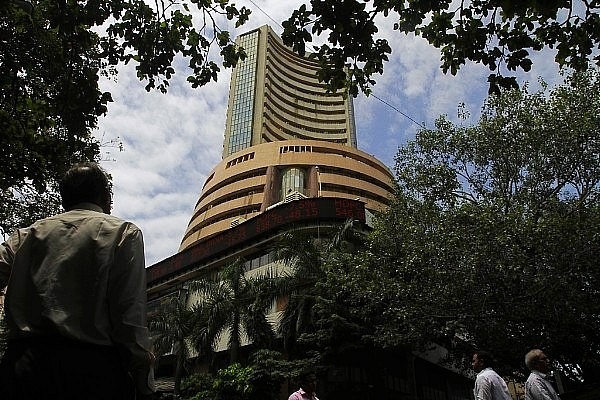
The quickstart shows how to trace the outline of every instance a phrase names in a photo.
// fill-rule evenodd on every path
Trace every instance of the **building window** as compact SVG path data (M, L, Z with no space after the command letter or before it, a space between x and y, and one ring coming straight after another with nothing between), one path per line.
M304 170L296 167L285 169L282 174L281 196L280 200L284 200L287 195L294 192L298 192L302 194L306 194L305 176L306 174Z
M254 152L246 154L231 160L227 162L226 167L226 169L239 163L250 160L254 159Z

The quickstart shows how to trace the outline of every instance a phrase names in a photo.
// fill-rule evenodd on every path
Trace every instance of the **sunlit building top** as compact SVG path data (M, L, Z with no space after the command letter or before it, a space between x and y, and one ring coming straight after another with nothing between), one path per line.
M244 48L247 57L238 63L232 74L223 150L223 157L262 143L294 139L311 139L322 140L356 148L356 135L354 123L352 98L344 98L341 93L332 94L325 91L324 85L317 79L318 63L306 57L300 57L282 44L281 40L267 25L237 37L236 44Z

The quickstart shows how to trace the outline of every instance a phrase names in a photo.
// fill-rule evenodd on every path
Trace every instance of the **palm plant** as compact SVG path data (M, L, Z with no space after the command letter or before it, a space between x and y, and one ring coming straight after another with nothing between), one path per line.
M300 333L310 330L313 322L313 307L315 303L315 285L323 276L321 254L311 235L297 230L286 231L280 238L275 251L275 258L284 264L287 268L286 272L280 277L278 288L280 295L287 297L287 303L280 317L278 328L278 333L283 337L285 350L291 350Z
M184 371L185 363L191 356L189 342L193 339L199 323L199 315L197 307L188 307L187 302L188 290L180 290L162 299L159 311L150 317L148 323L157 356L161 356L169 354L174 354L175 358L174 391L175 396L179 394Z
M333 236L326 239L315 239L314 235L301 230L291 230L284 233L280 238L275 249L275 258L287 267L287 271L278 279L277 294L287 296L287 304L282 313L279 321L278 332L284 339L284 347L288 352L292 351L300 334L311 331L314 327L314 306L316 302L317 294L316 285L325 279L324 260L333 251L341 248L351 236L357 234L353 229L353 220L347 220Z
M267 313L270 309L274 297L270 295L269 287L273 280L273 274L269 272L251 277L246 274L244 263L242 259L237 259L213 276L190 283L189 288L198 295L199 300L196 306L197 312L201 317L202 325L196 333L196 340L205 348L211 349L215 348L222 334L229 333L228 344L231 364L237 363L244 333L251 342L258 346L270 346L274 338L274 332L266 317Z

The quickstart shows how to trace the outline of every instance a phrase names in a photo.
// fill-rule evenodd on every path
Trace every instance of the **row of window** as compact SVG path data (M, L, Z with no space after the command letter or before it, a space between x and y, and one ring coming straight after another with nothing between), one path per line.
M207 191L202 193L202 195L197 204L201 203L203 199L204 199L213 193L226 187L233 183L238 182L245 179L249 179L253 177L260 177L265 175L267 168L265 167L261 167L259 168L253 169L230 177L216 184ZM197 211L194 216L194 218L196 217Z
M316 75L314 75L311 77L294 75L295 71L288 65L284 65L274 60L270 57L267 57L269 69L273 71L278 79L283 82L296 82L311 88L317 92L325 92L325 85L319 81ZM336 97L341 97L341 94L337 94Z
M265 112L265 118L282 131L292 137L299 136L303 136L307 138L311 138L311 133L314 133L318 135L324 135L323 140L327 140L326 136L330 135L334 137L347 134L347 130L345 125L337 121L333 123L321 123L318 125L331 125L331 128L324 126L315 127L288 120L286 116L281 116L277 111L273 109L267 104L266 107L269 113Z
M254 188L248 188L252 190L247 190L231 194L218 199L218 200L204 207L196 213L192 219L192 222L199 215L218 205L232 201L237 199L246 197L252 195L256 193L261 194L263 191L263 187L256 187ZM232 217L231 213L227 213L223 218L216 218L219 216L213 216L212 219L205 220L198 224L196 230L224 219ZM239 216L239 214L236 214L232 216Z
M312 146L280 146L279 149L279 153L281 154L289 152L312 152Z
M345 123L347 119L346 112L346 108L342 106L334 106L323 104L308 106L303 105L295 99L281 95L285 93L278 90L271 90L268 86L265 92L266 101L277 104L279 109L294 118L299 118L306 121L318 124Z
M377 163L367 158L362 156L349 154L349 153L342 150L338 150L325 147L313 146L313 152L317 153L332 154L337 154L343 157L349 157L368 166L380 171L384 174L389 175L389 170Z
M366 175L355 171L341 168L327 167L322 167L321 171L325 173L331 173L337 176L343 176L356 179L365 182L375 185L384 189L384 190L390 191L390 181L382 182L378 179L370 175Z
M282 45L275 37L269 36L268 41L269 47L276 51L281 57L286 59L295 64L300 65L306 69L312 69L316 73L320 68L318 63L315 59L314 61L306 57L301 57L290 51L290 49Z
M363 190L352 187L335 184L327 183L322 183L322 191L325 192L344 193L353 196L357 196L363 200L370 199L376 202L383 204L389 204L389 199L386 197L377 195L368 191Z
M327 93L325 87L322 83L313 83L309 81L300 81L294 78L287 73L281 70L277 64L269 61L266 68L267 80L275 82L280 82L295 89L300 92L305 93L309 96L317 96L336 99L344 99L340 93Z
M204 227L212 225L224 220L228 220L232 218L237 217L241 215L247 215L252 216L260 212L260 206L246 206L240 209L232 210L229 212L216 215L193 226L193 228L184 235L183 242L191 235Z
M295 108L302 109L308 112L312 112L316 113L329 115L342 114L346 114L346 109L343 101L333 101L329 98L317 95L318 98L323 98L326 100L317 100L316 96L299 97L297 93L292 93L288 87L280 86L277 81L267 80L265 84L265 95L273 94L278 99Z
M245 270L248 271L262 267L268 265L272 263L276 260L274 252L269 252L258 256L257 256L249 260L244 263Z
M226 169L232 166L242 162L254 159L255 152L251 152L243 155L227 162L226 167Z

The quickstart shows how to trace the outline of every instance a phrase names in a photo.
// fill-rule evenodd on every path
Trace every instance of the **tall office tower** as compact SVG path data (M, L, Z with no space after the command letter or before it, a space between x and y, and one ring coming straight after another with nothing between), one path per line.
M269 263L271 247L281 231L293 226L311 230L320 235L350 218L367 225L371 215L385 208L393 189L393 175L382 162L357 148L352 101L339 94L329 94L316 78L317 64L307 57L300 57L282 44L280 39L267 25L240 36L236 42L245 49L248 56L235 67L231 80L222 161L213 168L205 182L180 246L178 253L148 268L149 299L158 298L186 280L199 276L206 270L219 268L236 257L244 257L252 270Z
M267 25L237 37L236 44L244 48L247 56L235 68L232 75L223 150L223 158L244 149L261 143L295 139L310 139L323 140L356 148L356 135L354 123L352 97L344 99L341 93L328 94L317 78L318 63L305 57L300 57L282 44L281 40Z
M317 78L318 64L307 57L300 57L282 44L281 40L267 25L240 36L235 42L246 50L247 57L237 65L232 74L223 149L223 161L215 167L204 185L201 195L181 244L180 250L226 230L263 212L277 204L301 198L330 197L346 199L360 199L369 212L380 211L387 203L387 199L392 190L391 182L393 178L387 167L373 157L357 149L353 107L351 97L344 99L341 93L331 94Z

